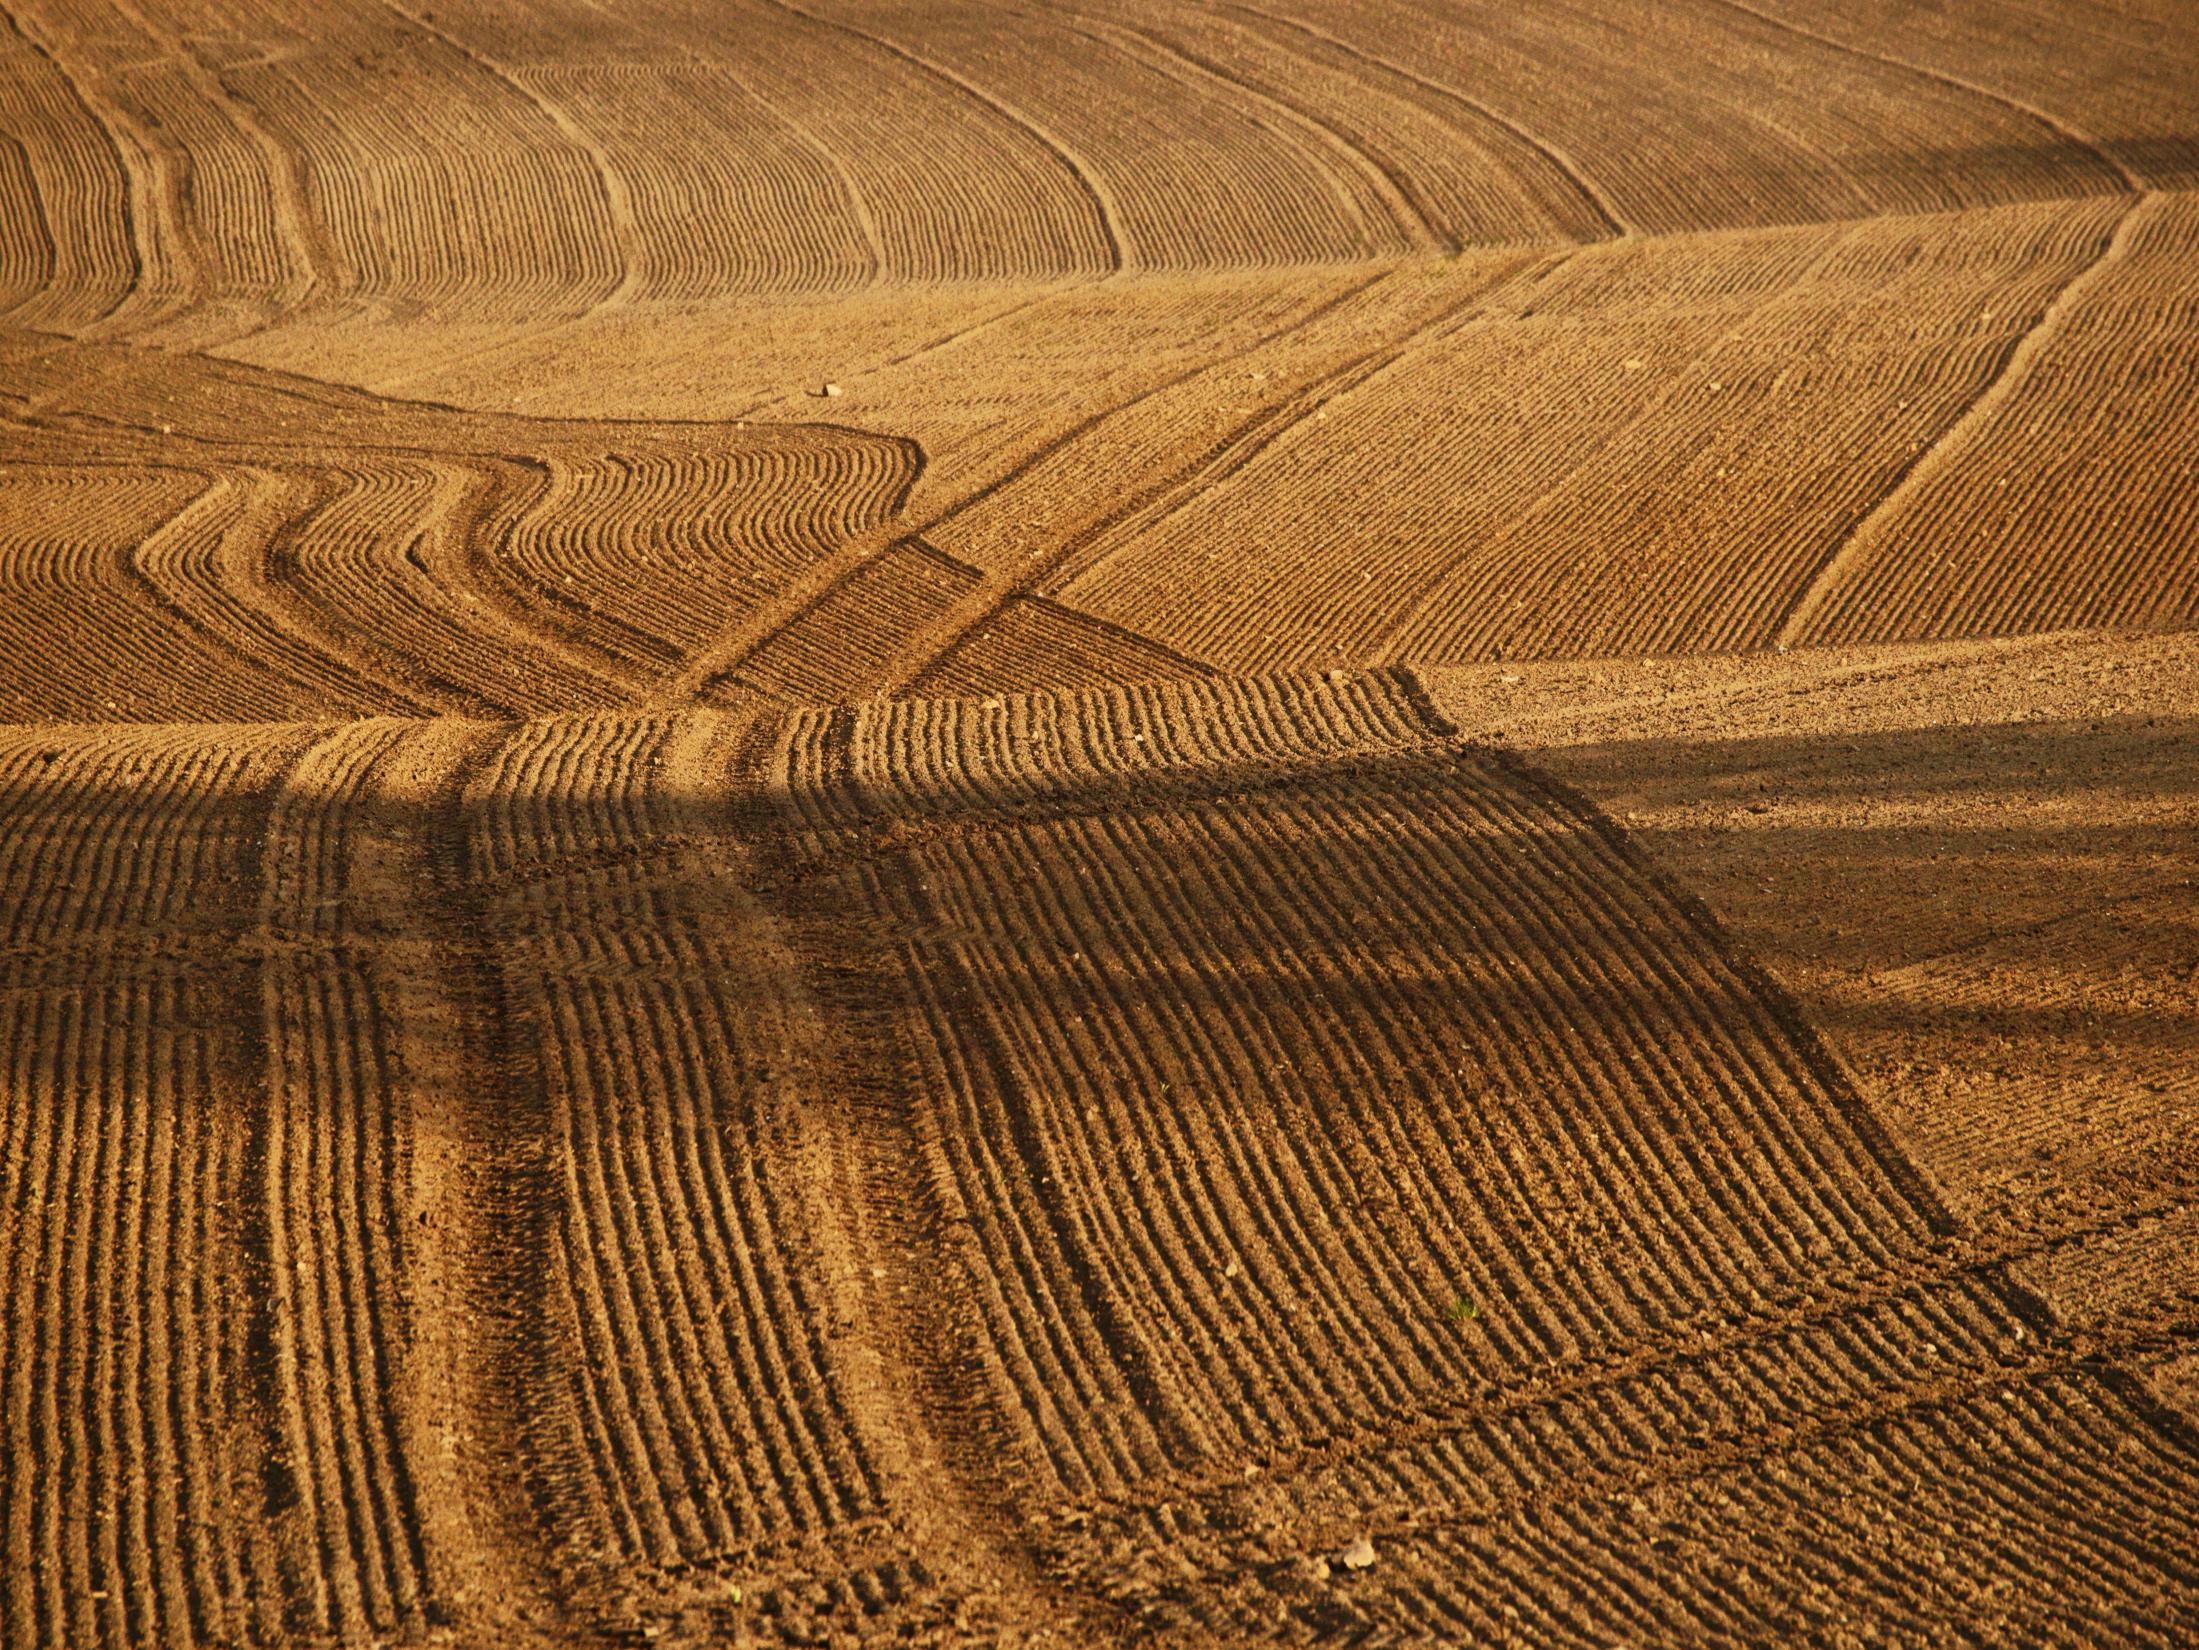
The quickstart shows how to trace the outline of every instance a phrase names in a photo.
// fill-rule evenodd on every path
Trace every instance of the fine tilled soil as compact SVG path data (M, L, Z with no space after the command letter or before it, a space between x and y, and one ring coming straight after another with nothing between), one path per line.
M2184 1645L2199 1641L2199 13L2177 0L1494 0L528 1L7 0L0 12L0 1648L445 1645Z

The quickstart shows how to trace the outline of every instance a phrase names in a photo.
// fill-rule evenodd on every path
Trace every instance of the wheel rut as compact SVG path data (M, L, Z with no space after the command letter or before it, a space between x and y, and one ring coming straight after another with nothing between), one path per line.
M417 1342L406 1395L418 1472L431 1492L426 1525L441 1561L442 1615L453 1622L491 1623L518 1642L591 1642L604 1587L586 1552L601 1539L563 1486L572 1418L555 1404L575 1349L544 1317L554 1246L556 1199L541 1078L502 972L499 946L476 873L478 818L509 725L434 723L394 756L384 775L387 797L403 828L389 833L364 871L387 898L427 917L402 924L390 968L393 1010L405 1029L402 1069L412 1124L407 1186L408 1294Z
M783 722L759 720L732 746L737 802L760 900L771 911L777 974L794 983L816 1035L810 1052L813 1117L805 1172L833 1319L847 1329L841 1355L865 1433L874 1441L891 1504L943 1583L964 1594L962 1608L1015 1639L1073 1630L1082 1643L1118 1642L1128 1623L1065 1597L1048 1584L1018 1505L1013 1438L971 1388L968 1373L994 1357L962 1300L971 1214L937 1172L937 1155L906 1095L907 1063L887 994L898 984L895 966L868 943L870 872L837 864L813 819L777 778L785 766Z

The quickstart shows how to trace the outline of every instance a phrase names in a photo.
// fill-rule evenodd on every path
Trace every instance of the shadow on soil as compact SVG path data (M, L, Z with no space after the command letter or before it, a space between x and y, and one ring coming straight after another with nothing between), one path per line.
M1872 989L1811 1007L1856 1027L1917 1025L1975 1012L2049 1029L2080 1025L2114 1056L2151 1057L2192 1049L2199 976L2199 719L2139 717L1778 738L1650 740L1518 752L1585 798L1779 970L1868 980ZM961 797L930 799L832 833L821 854L778 852L779 810L760 784L730 776L724 793L646 787L627 796L491 799L544 854L519 861L467 855L475 818L373 801L315 828L412 841L441 866L441 885L369 904L339 880L267 920L269 794L182 798L108 773L95 782L72 776L67 754L99 733L76 726L33 736L56 756L0 798L14 857L44 862L0 907L0 989L94 989L156 975L188 976L197 992L272 955L397 943L495 950L515 891L540 919L542 902L617 900L622 870L676 857L684 845L726 839L765 849L749 871L768 905L858 885L862 863L935 831L982 831L1047 816L1256 807L1306 776L1259 769L1108 777L1022 798L998 819ZM1443 987L1410 969L1415 936L1394 912L1368 912L1383 958L1364 985L1410 993ZM1317 766L1381 793L1419 763L1409 753L1341 754ZM1250 990L1280 989L1272 956L1223 961ZM690 911L712 908L712 874L678 870ZM877 932L873 948L970 936ZM2009 995L2008 981L2035 986L2027 1003ZM161 840L134 862L121 848Z

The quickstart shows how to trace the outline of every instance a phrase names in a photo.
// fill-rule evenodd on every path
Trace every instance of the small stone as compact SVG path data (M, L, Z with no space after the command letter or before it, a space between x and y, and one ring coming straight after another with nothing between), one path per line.
M822 394L827 397L839 397L842 393L842 389L837 383L827 382L822 387Z
M1347 1569L1360 1570L1369 1568L1376 1562L1376 1551L1371 1541L1364 1536L1360 1536L1344 1549L1340 1556L1341 1561Z

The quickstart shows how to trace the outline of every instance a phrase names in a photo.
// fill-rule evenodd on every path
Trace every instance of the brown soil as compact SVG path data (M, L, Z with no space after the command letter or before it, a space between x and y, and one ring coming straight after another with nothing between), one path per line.
M268 8L12 0L0 17L0 1645L2192 1643L2199 1623L2199 34L2183 7L1716 1L1041 7L816 0Z

